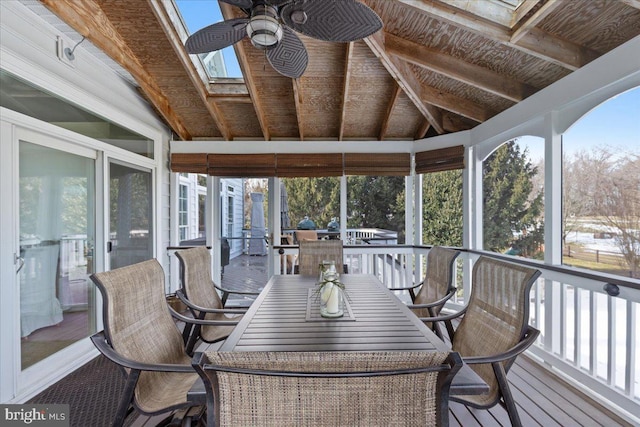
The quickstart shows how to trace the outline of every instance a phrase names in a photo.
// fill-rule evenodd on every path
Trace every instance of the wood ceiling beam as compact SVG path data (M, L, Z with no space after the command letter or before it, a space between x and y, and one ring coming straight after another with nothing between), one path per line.
M297 79L292 79L292 83L296 113L297 120L298 124L299 135L300 141L304 141L304 134L303 129L304 117L302 112L303 96L300 78L295 78Z
M343 91L341 111L340 127L339 132L338 140L342 141L344 137L344 130L346 121L347 107L347 102L349 98L349 94L351 75L351 71L353 62L354 48L354 42L349 42L351 43L347 43L346 50L345 73Z
M380 141L384 140L384 138L388 130L391 115L396 104L400 94L403 90L397 85L388 103L387 109L381 125L379 136Z
M574 71L597 57L598 53L561 39L538 29L532 28L522 36L518 43L511 43L511 30L506 27L490 22L467 12L430 0L396 0L435 19L464 29L480 36L509 46L544 60Z
M157 0L150 0L149 2L154 13L161 24L163 29L174 49L178 57L194 86L198 94L204 103L212 118L225 140L232 140L233 136L228 125L223 119L224 116L216 102L216 98L209 97L207 87L197 71L186 50L182 41L168 15L165 6Z
M454 95L449 93L443 92L433 87L423 85L421 91L423 101L443 109L473 120L479 123L486 121L495 114L483 107L466 99Z
M379 58L383 65L420 112L430 123L439 134L445 133L442 123L442 118L439 111L435 107L427 105L422 101L420 94L420 84L414 73L404 64L400 61L391 57L385 48L384 37L383 33L380 31L365 39L366 43L375 55Z
M147 72L142 64L120 36L117 30L112 24L96 2L89 0L82 1L64 0L40 0L42 4L100 49L129 72L139 85L147 98L176 134L183 140L192 140L191 136L180 118L172 108L166 96L158 86L153 77Z
M423 124L419 127L414 136L414 139L417 140L424 138L426 134L430 127L430 123L426 120L423 120Z
M414 42L386 33L385 38L385 45L387 52L408 62L465 83L480 89L515 102L519 102L536 92L535 88L490 70L433 50Z
M259 121L264 140L271 140L271 136L269 130L268 121L266 117L265 110L259 97L254 78L250 68L248 58L242 42L238 42L233 45L236 55L249 95L252 99L258 121ZM230 19L234 17L233 13L234 7L227 3L220 2L220 8L224 18L226 19Z
M555 10L561 5L561 0L549 0L528 19L524 22L518 26L518 28L514 30L511 36L511 43L517 43L531 30L541 21Z

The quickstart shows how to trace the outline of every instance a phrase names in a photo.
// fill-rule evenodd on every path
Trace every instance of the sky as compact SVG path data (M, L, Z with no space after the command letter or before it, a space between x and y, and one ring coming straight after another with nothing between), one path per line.
M588 113L575 123L563 136L563 148L566 154L571 155L581 150L591 150L597 147L607 147L622 152L632 151L640 154L640 88L635 88L607 101ZM175 0L179 8L190 33L194 32L204 27L223 20L217 0ZM518 142L523 147L527 147L534 163L543 157L544 149L544 139L536 137L521 137ZM242 77L233 48L229 47L223 50L223 54L226 64L229 77Z
M175 0L178 7L190 34L194 33L202 28L223 20L217 0ZM233 47L223 48L223 55L227 70L228 77L243 77L234 52Z
M608 100L596 107L579 119L563 135L563 147L564 153L570 156L582 150L591 151L596 148L612 148L614 152L625 153L633 152L640 155L640 87L637 87ZM530 136L521 138L517 141L521 147L527 147L534 164L543 157L544 149L544 139Z

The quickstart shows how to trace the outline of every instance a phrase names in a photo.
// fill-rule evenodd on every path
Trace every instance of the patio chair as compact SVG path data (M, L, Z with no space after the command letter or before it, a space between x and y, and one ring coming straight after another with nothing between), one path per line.
M211 352L196 354L193 360L194 367L202 377L207 395L207 420L208 426L377 426L448 426L448 395L452 378L462 365L458 353L438 352Z
M448 300L455 295L456 289L453 283L454 272L453 267L455 260L461 251L446 248L439 246L434 246L430 250L427 256L426 274L422 282L416 285L410 287L396 288L389 288L393 291L408 291L411 297L412 303L408 307L419 317L437 317ZM442 339L444 338L437 323L426 323ZM446 321L445 324L450 337L453 335L453 329L450 321Z
M341 240L303 240L299 242L298 268L297 272L302 275L319 275L319 266L324 260L334 261L338 273L347 273L347 267L344 263L343 256L343 244Z
M295 230L294 233L294 243L298 244L300 241L305 240L318 240L318 235L317 231L313 230Z
M211 259L209 251L206 247L196 247L177 251L174 253L179 260L181 269L181 280L182 288L175 293L189 309L194 318L216 321L227 321L225 326L206 326L195 324L191 329L188 325L183 331L183 337L185 341L187 354L192 355L196 343L200 340L211 343L225 339L231 332L246 310L224 308L229 294L235 294L257 296L257 292L246 292L224 289L217 286L212 280L210 271L211 265ZM222 291L222 300L217 292ZM233 320L233 324L227 323Z
M467 306L461 311L450 316L442 316L438 318L423 318L424 321L450 320L458 316L463 316L453 336L451 350L459 352L465 362L484 379L490 388L490 393L483 395L450 396L452 400L477 408L488 409L499 403L506 407L512 426L522 426L507 379L507 373L515 361L516 357L534 343L539 334L538 330L528 325L529 313L529 295L531 287L541 273L537 270L481 256L476 262L473 269L472 287Z
M187 355L179 329L173 319L165 297L164 272L157 260L150 260L106 272L91 275L91 280L96 284L102 295L103 301L104 330L93 335L91 339L98 350L109 359L122 367L126 377L126 383L112 426L122 426L128 414L136 410L147 415L155 415L175 410L196 407L198 403L188 400L187 393L199 377L191 365L191 358ZM204 322L177 315L178 320L185 322ZM169 413L167 421L171 418Z

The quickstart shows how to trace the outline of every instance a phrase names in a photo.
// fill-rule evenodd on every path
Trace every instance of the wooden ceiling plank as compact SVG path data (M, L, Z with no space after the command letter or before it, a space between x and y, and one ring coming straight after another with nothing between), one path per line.
M227 96L229 95L223 96L224 95L215 96L209 95L208 99L214 102L219 103L225 103L248 104L253 104L251 98L247 96Z
M511 42L511 30L505 27L484 20L467 12L461 11L433 1L413 0L397 0L405 5L413 8L437 20L442 21L474 33L482 37L510 46L526 53L574 71L590 61L591 53L581 47L540 31L534 34L533 29L523 35L519 43L515 44Z
M511 43L518 43L518 41L546 17L555 10L561 5L561 0L550 0L546 3L539 9L526 21L521 24L512 34L511 39Z
M174 27L167 13L165 6L157 0L150 0L149 2L155 15L161 24L180 61L187 72L197 92L206 106L211 116L222 135L225 140L232 140L233 136L228 125L223 119L224 116L216 102L216 99L209 97L207 87L200 77L185 49L182 41L176 32Z
M345 74L343 90L342 97L341 114L339 135L338 140L342 141L344 137L344 132L346 120L347 108L347 103L349 95L350 82L351 78L351 70L353 62L354 48L354 42L349 42L346 47L347 50L345 64Z
M448 77L465 83L485 91L518 103L535 92L535 88L490 70L433 50L414 42L406 40L391 34L385 34L385 46L388 52L408 62L444 75Z
M248 58L242 43L238 42L233 45L240 68L248 91L253 103L263 136L265 141L271 140L267 117L256 87L256 83L250 68ZM220 2L220 8L224 18L229 20L233 15L233 6L227 3Z
M192 138L181 119L171 107L167 97L157 85L154 79L145 69L143 65L127 45L96 2L89 0L80 2L71 0L40 0L42 4L91 42L130 73L139 85L141 89L154 107L181 140L188 140Z
M303 97L303 91L302 91L300 79L292 79L292 84L294 96L294 100L298 125L300 141L304 141L304 135L303 126L305 122L303 113L302 109Z
M389 126L391 116L393 112L396 103L402 90L397 84L395 89L388 103L388 106L384 117L381 126L379 136L379 140L383 141Z
M430 123L439 134L444 133L441 118L435 108L430 108L422 102L419 91L420 85L415 75L396 59L392 58L385 48L384 41L384 36L382 32L378 32L364 40L375 55L379 58L383 65L420 112ZM401 70L405 70L404 74Z
M481 123L491 118L494 114L485 108L477 104L465 99L429 86L423 85L421 91L424 102L431 104L443 109L473 120L479 123Z

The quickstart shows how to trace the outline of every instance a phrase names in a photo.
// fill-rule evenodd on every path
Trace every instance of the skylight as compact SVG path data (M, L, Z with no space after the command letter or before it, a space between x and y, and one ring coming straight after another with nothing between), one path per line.
M190 35L204 27L224 20L217 0L174 0L178 10L189 34ZM206 72L211 79L228 78L243 78L233 47L231 46L222 50L199 55Z

